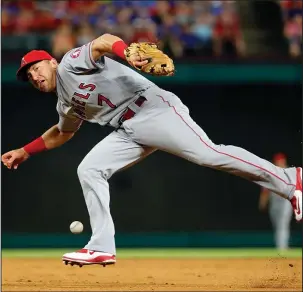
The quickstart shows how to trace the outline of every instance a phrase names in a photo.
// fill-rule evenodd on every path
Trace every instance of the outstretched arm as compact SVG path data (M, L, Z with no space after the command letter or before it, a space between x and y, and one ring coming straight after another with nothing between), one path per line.
M124 51L128 46L122 39L116 36L109 34L104 34L92 41L92 58L96 61L103 55L107 53L111 53L116 55L125 60L126 60L124 53ZM148 62L147 60L143 60L138 56L133 55L131 60L128 60L130 64L131 65L135 67L137 66L138 67L146 65Z
M2 161L5 166L10 169L18 169L19 164L27 160L30 156L43 151L48 150L59 147L68 141L74 136L74 132L61 132L58 127L58 125L55 125L48 130L40 137L28 144L21 148L10 151L2 155Z

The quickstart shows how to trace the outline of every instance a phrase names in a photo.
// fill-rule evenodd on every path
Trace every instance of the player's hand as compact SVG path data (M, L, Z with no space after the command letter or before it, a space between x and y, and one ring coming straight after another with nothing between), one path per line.
M29 158L29 154L22 148L14 150L13 150L6 153L2 155L2 161L5 166L9 169L17 169L20 163L24 162L25 161Z
M140 56L138 55L140 54L134 54L130 56L128 62L131 66L139 68L147 64L148 62L148 60L142 60Z

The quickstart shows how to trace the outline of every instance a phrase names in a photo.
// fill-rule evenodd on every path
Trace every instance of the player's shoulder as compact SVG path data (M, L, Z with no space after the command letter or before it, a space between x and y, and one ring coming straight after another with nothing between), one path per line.
M79 57L80 53L85 45L84 46L78 47L76 47L66 52L61 59L61 60L58 66L58 71L59 75L61 75L71 73L74 71L76 64L76 58Z
M81 52L83 48L83 46L79 47L76 47L66 52L63 56L61 60L60 64L62 64L62 66L65 66L69 64L74 60L79 57Z

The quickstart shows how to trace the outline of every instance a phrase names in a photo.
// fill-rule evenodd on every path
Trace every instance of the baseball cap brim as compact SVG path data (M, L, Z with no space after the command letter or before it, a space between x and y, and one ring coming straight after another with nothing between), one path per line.
M40 61L34 61L30 63L28 63L25 65L19 68L16 75L18 80L23 81L25 82L29 80L27 74L27 69L32 65Z
M33 50L28 53L22 58L20 67L17 72L16 75L18 80L24 81L28 81L27 70L30 66L38 62L45 60L52 60L53 58L52 56L45 51L41 50Z

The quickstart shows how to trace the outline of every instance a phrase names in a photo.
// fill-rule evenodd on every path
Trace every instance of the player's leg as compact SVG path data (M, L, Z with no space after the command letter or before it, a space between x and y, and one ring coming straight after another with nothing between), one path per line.
M78 168L78 175L83 191L85 200L89 214L92 233L90 240L85 248L75 253L71 253L63 255L63 259L73 263L80 263L85 264L98 263L102 253L102 262L107 259L106 264L114 262L113 256L116 252L114 235L115 235L114 223L110 211L110 199L108 179L119 170L135 163L150 154L156 150L149 147L143 147L132 141L128 135L123 130L119 130L113 132L95 146L86 156L80 164Z
M292 217L292 209L290 204L286 201L281 201L283 202L279 202L279 205L275 207L270 208L270 215L273 225L274 229L275 241L276 245L279 250L284 250L288 249L289 245L290 235L290 225Z
M228 145L217 145L211 141L205 132L193 120L189 114L188 108L182 103L178 97L171 93L164 91L155 92L153 97L150 97L151 93L147 96L148 102L139 114L133 118L124 122L123 126L136 142L152 146L177 155L198 164L234 174L240 176L272 191L286 198L291 199L297 187L298 200L302 206L302 180L298 172L299 168L297 169L293 167L285 169L278 167L267 161L239 147ZM303 217L298 211L297 220Z
M279 211L274 204L270 203L269 206L269 215L273 230L273 236L275 245L278 250L279 248L277 237L277 231L278 221L280 216Z

